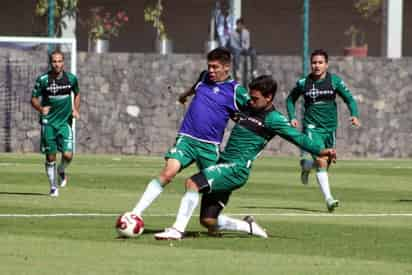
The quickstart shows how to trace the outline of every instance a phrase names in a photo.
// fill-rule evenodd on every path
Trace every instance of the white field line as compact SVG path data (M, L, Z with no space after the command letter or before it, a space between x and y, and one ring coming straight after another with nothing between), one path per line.
M340 217L412 217L412 213L363 213L365 214L357 213L338 214L322 213L311 213L307 214L301 213L225 213L225 215L232 216L244 216L248 215L259 216L287 217L327 217L331 218ZM120 214L106 213L51 213L49 214L0 214L0 218L32 218L55 217L116 217ZM173 217L177 214L149 214L143 216L147 217Z

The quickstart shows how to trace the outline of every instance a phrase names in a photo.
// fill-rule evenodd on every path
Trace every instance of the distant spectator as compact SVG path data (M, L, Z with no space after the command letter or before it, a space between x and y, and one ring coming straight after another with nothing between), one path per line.
M232 32L230 39L230 49L233 55L234 69L235 74L236 78L240 78L239 67L240 59L240 55L250 56L251 60L251 66L252 76L256 78L257 74L256 68L257 64L257 57L255 49L251 47L250 36L250 32L245 26L243 18L239 18L236 22L236 28L234 32Z
M217 1L216 4L216 11L215 15L216 31L217 38L220 47L224 47L229 48L230 36L233 31L235 27L235 23L234 16L231 14L230 7L227 1Z

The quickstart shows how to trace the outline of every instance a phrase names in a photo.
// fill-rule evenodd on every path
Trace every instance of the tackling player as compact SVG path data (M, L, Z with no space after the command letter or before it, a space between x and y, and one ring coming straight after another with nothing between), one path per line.
M158 177L151 180L145 190L132 212L141 217L143 213L161 193L166 185L171 182L178 172L195 162L200 170L215 164L219 156L219 144L222 142L224 131L230 117L249 101L249 97L247 90L230 77L231 65L231 56L229 51L224 48L217 48L208 53L207 58L207 62L208 70L201 73L200 77L193 87L179 97L179 102L184 103L187 97L194 94L192 101L185 115L179 131L174 146L165 154L165 165Z
M186 192L182 199L175 222L172 227L154 235L158 240L170 239L174 240L182 238L188 223L199 201L199 193L203 193L200 218L201 224L208 228L209 232L213 233L219 230L231 230L245 232L266 238L267 233L248 216L243 221L219 214L227 203L231 192L241 187L247 182L252 166L253 161L258 157L268 142L277 135L326 160L336 158L335 149L326 149L291 126L287 118L275 110L272 102L277 89L277 84L270 76L264 75L252 80L249 86L251 100L249 108L240 114L230 136L227 144L217 164L202 170L197 174L186 180Z

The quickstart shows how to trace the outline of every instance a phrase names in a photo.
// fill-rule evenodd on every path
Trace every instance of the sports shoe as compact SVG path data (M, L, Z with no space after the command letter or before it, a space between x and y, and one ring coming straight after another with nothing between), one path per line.
M307 185L309 182L309 178L310 170L301 170L301 182L303 185Z
M268 236L264 229L259 226L255 221L254 217L252 216L246 216L242 219L245 221L249 224L250 230L249 235L253 235L258 236L264 238L268 238Z
M166 228L165 231L154 234L154 238L157 240L179 240L183 238L183 234L181 232L174 228Z
M52 197L58 197L59 195L58 189L56 188L51 188L49 195Z
M61 172L57 173L59 174L59 183L60 187L65 187L67 184L68 178L66 174L64 173L66 172Z
M331 198L326 201L327 208L329 212L333 212L335 209L335 208L339 206L339 201L335 199Z

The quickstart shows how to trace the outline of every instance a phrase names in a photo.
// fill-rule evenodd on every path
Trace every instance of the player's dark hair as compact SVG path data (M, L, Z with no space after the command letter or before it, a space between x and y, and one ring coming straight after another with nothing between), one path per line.
M239 23L243 25L244 25L244 19L241 17L236 20L236 24L240 24Z
M261 92L261 93L264 97L268 97L270 95L272 96L272 100L273 100L276 94L277 90L277 82L269 75L261 75L251 81L248 86L250 90L256 90Z
M311 62L314 56L319 56L319 55L324 57L325 58L325 62L328 63L328 54L325 50L321 49L318 49L314 50L311 54L311 59L310 57Z
M49 55L49 62L50 64L52 60L52 56L58 54L62 56L62 57L64 61L64 56L63 52L62 52L58 49L56 49L52 51Z
M230 64L231 62L231 54L229 50L223 47L219 47L211 51L207 54L207 60L210 61L219 61L224 64Z

